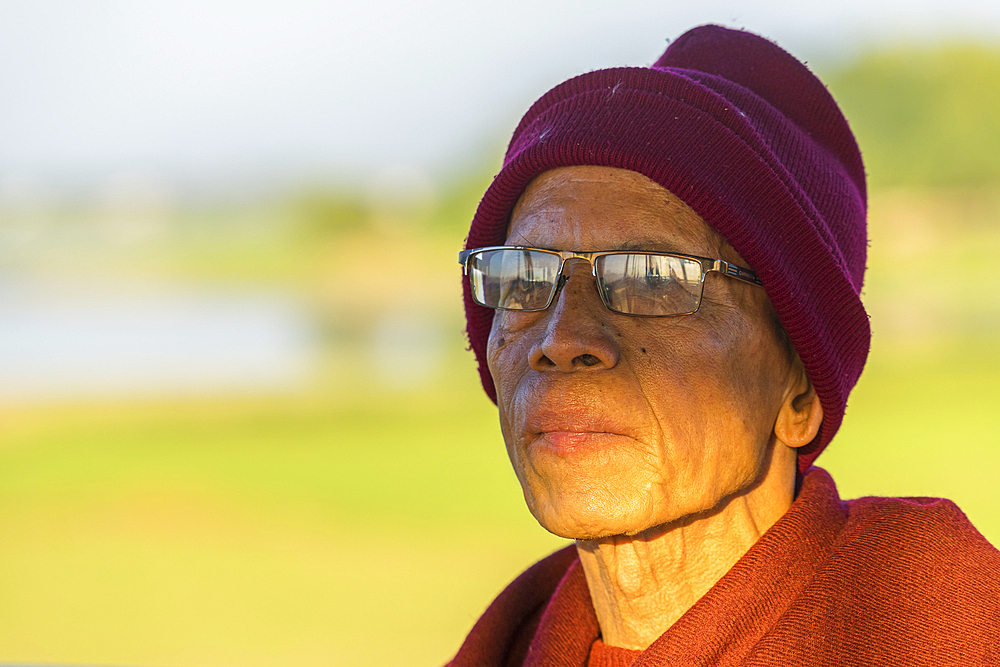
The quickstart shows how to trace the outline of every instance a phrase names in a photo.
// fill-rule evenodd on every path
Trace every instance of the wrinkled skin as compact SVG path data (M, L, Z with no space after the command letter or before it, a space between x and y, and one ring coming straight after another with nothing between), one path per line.
M501 425L509 455L532 514L549 532L583 541L618 535L629 536L715 512L733 497L749 491L777 465L790 503L796 447L806 442L781 443L774 429L799 396L811 389L794 352L785 348L771 321L773 311L762 288L709 272L700 311L692 315L663 318L632 317L610 312L601 301L587 262L572 259L564 271L569 278L548 310L537 312L496 311L488 344L488 364L496 385ZM528 186L513 212L506 243L564 250L591 251L625 248L687 253L746 264L701 218L668 191L636 172L600 167L568 167L543 173Z

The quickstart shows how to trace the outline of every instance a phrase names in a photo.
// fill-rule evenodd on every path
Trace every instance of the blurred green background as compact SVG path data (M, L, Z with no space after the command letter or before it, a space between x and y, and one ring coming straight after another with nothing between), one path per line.
M121 327L156 327L161 320L123 317L115 303L171 313L180 299L214 323L203 330L223 341L218 348L191 342L192 359L137 367L175 391L149 391L128 374L96 380L82 369L75 390L20 392L10 377L0 388L0 662L129 665L435 665L447 660L490 599L523 568L563 543L538 528L525 509L496 425L495 409L482 392L464 339L457 254L479 196L500 162L500 149L483 152L478 166L400 193L348 184L296 186L263 197L165 203L151 197L2 209L0 234L23 240L0 251L3 272L31 285L76 284L18 311L30 324L75 307L100 314ZM871 356L835 442L817 463L832 471L843 495L927 495L953 498L988 539L1000 544L1000 281L996 267L1000 241L1000 47L964 42L867 50L818 69L855 128L870 174L870 267L863 296L875 332ZM246 355L243 383L211 370L229 346ZM285 319L268 344L241 339L231 329ZM78 314L63 320L69 338L101 337L102 324ZM13 322L0 338L31 357ZM205 383L187 386L191 362L207 372Z

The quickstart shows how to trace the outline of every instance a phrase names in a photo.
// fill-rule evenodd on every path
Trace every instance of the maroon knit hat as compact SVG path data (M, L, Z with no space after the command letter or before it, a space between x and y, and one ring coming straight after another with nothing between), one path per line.
M825 414L817 438L799 451L798 470L805 471L833 437L842 421L848 395L857 382L867 358L870 340L869 320L859 297L866 264L866 186L861 154L844 117L823 84L800 62L770 41L750 33L711 25L694 28L677 39L651 68L614 68L581 75L556 86L531 107L514 132L501 170L487 190L472 221L466 248L503 244L513 206L529 182L542 172L563 166L590 165L624 168L643 174L680 198L732 245L758 275L815 388ZM496 402L495 386L486 363L486 347L494 310L474 304L467 281L464 293L468 335L487 395Z

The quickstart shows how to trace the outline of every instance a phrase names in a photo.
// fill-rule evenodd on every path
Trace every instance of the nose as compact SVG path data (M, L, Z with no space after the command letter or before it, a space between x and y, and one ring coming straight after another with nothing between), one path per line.
M540 339L533 345L529 359L530 367L537 371L551 371L572 372L576 371L610 369L617 365L620 355L620 349L615 339L616 334L608 320L611 313L604 305L596 290L596 285L588 263L582 260L570 260L565 269L566 277L553 303L538 324L543 327Z

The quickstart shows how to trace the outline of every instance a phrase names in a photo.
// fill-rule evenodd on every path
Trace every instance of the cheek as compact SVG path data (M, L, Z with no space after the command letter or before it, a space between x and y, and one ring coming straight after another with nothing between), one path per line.
M727 407L728 418L722 422L731 438L739 437L747 449L746 455L751 458L763 456L770 443L776 418L782 402L789 361L769 329L760 327L759 323L742 318L736 318L734 322L734 335L729 338L729 345L718 345L714 351L716 366L713 377L717 378L715 391Z
M517 389L527 369L526 356L518 353L519 338L503 325L500 311L497 311L487 344L487 364L493 380L496 393L500 424L504 439L508 447L508 453L512 456L511 447L513 434L511 426L515 418L516 398Z
M632 364L635 374L646 388L645 392L649 401L665 403L664 409L673 414L704 406L703 396L711 384L710 379L718 374L719 353L724 344L714 333L696 325L694 321L676 320L668 328L652 329L637 336L632 336Z
M769 325L753 321L741 320L742 325L736 333L741 342L737 349L720 358L725 360L726 366L722 371L728 379L732 394L731 400L741 408L747 429L762 438L769 438L773 430L774 422L783 398L785 385L790 367L790 359Z
M502 410L506 401L512 398L517 387L527 370L531 344L526 332L530 324L529 320L537 319L537 313L513 313L506 311L496 311L487 344L487 364L493 379L498 398L498 403Z
M513 375L508 345L507 334L497 323L496 317L487 342L487 364L493 380L499 407L503 408L503 397L508 393L505 388L504 381Z
M646 397L654 407L673 459L687 462L681 468L723 465L727 459L747 458L732 455L737 442L753 457L769 440L780 397L780 362L771 351L770 339L738 313L725 310L718 318L702 317L677 322L654 337L648 336L640 343L646 350L645 355L637 348L635 371L641 377Z
M529 481L529 462L523 458L524 452L517 447L519 424L523 421L518 411L523 411L523 401L517 400L520 393L528 391L526 373L528 369L527 350L520 349L524 344L523 338L502 325L500 316L496 316L488 342L487 361L496 388L499 421L507 453L515 473L524 492L524 497L530 511L534 514L537 506L534 490Z

